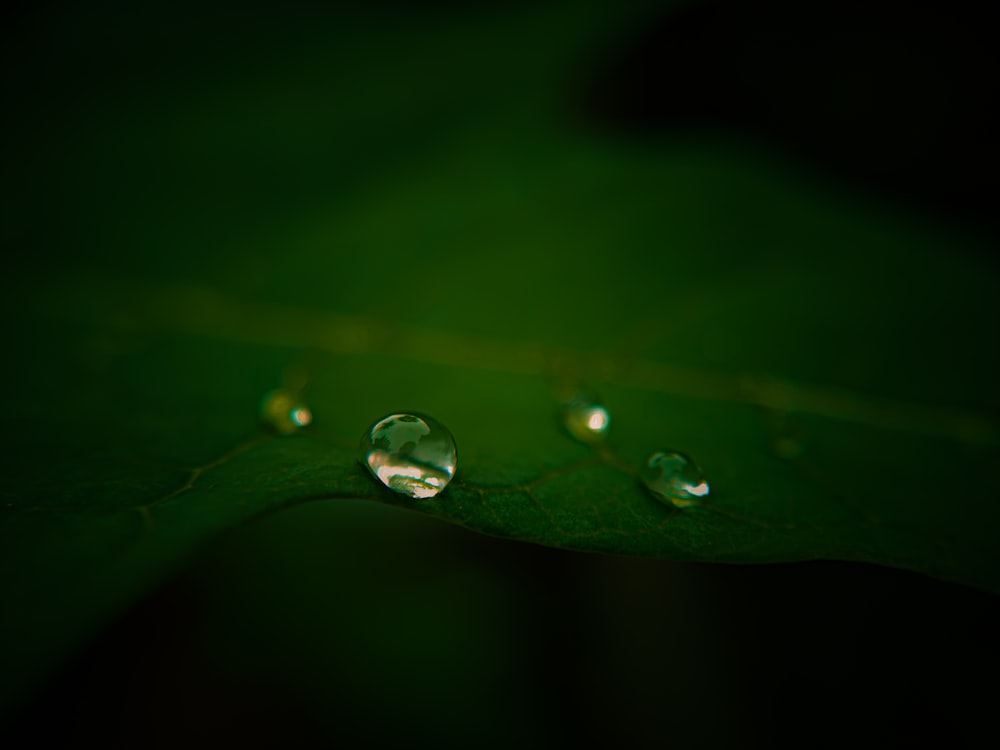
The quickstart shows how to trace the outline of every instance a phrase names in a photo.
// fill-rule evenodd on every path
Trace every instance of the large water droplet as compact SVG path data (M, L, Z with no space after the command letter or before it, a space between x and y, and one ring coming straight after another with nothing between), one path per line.
M260 418L265 425L276 432L283 435L291 434L308 425L312 422L312 415L310 410L294 392L286 389L277 389L266 394L261 403L260 410Z
M709 495L710 489L700 469L694 461L683 453L675 452L657 452L650 456L640 473L640 477L648 489L659 499L664 500L677 507L687 507L695 504Z
M607 409L602 405L597 397L591 394L577 394L563 406L561 413L563 424L571 436L582 442L591 444L603 441L609 432L610 424L610 415Z
M457 464L457 452L454 439L449 430L436 420L425 415L400 413L391 415L377 421L363 436L361 442L362 460L374 477L391 490L418 499L434 497L445 488L454 475Z

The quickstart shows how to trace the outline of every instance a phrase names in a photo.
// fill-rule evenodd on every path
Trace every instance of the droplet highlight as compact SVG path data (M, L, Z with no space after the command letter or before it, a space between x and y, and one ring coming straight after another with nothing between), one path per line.
M391 490L415 499L424 499L436 496L449 484L457 468L457 451L454 438L449 430L437 420L423 414L400 413L387 416L374 423L361 439L361 459L374 477Z
M679 452L657 452L650 456L640 473L640 478L652 494L659 499L668 502L676 507L687 507L698 503L710 495L710 487L696 463L688 456Z
M310 409L306 406L298 395L286 389L277 389L265 395L261 402L260 411L260 417L265 426L282 435L289 435L312 423L313 419Z
M581 442L591 444L602 442L607 436L610 428L610 414L606 407L594 395L578 395L570 400L562 407L561 414L563 425L571 436Z

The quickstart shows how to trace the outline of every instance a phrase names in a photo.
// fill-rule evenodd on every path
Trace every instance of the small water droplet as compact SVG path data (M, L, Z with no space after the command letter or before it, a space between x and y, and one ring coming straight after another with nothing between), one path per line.
M260 410L260 418L265 425L276 432L283 435L289 435L306 426L312 422L312 414L310 410L294 392L284 389L277 389L268 393L262 400Z
M582 394L574 397L563 406L561 413L563 424L572 437L582 442L590 444L601 442L606 438L610 428L610 415L607 409L602 405L597 397L591 394Z
M444 489L453 477L457 464L456 444L450 431L436 420L425 415L398 413L383 418L374 423L361 439L361 458L374 477L391 490L418 499L434 497Z
M666 501L677 507L686 507L696 504L710 494L710 488L699 467L690 457L678 452L658 452L651 455L641 470L640 477L650 492L659 499Z

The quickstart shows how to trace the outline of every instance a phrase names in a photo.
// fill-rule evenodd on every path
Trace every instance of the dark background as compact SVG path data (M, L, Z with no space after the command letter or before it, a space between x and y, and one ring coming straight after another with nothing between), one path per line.
M233 534L113 626L38 697L17 727L22 744L95 742L112 746L425 746L562 747L594 742L599 745L706 747L971 747L995 735L993 676L1000 662L994 636L1000 617L996 597L912 574L868 566L824 562L752 567L686 565L569 553L486 538L390 508L331 504L299 508Z
M995 639L1000 613L996 597L921 576L873 567L824 562L767 567L696 566L580 555L480 537L396 509L333 503L298 509L237 529L111 626L26 703L5 734L5 746L361 746L572 745L776 747L965 747L995 739L993 682L1000 666ZM989 249L997 230L990 187L997 170L995 44L983 14L973 3L690 2L643 10L644 22L610 34L568 77L558 106L576 127L642 148L687 137L737 137L858 195L871 197L872 210L919 216ZM99 5L30 4L10 11L4 25L5 179L4 263L8 269L74 266L89 253L106 269L135 262L102 245L100 230L77 242L88 209L73 202L69 166L79 136L75 115L128 112L130 90L197 97L203 70L212 70L213 94L262 82L311 25L331 28L330 44L381 45L385 27L447 23L469 10L459 3L378 3L356 10L155 4L127 10ZM276 200L307 204L337 189L338 178L376 173L394 158L391 149L338 163L339 177L310 173L310 153L287 191L248 191L241 204L191 209L249 215ZM400 149L444 137L418 109L412 122L385 124ZM245 180L284 177L265 154L247 151ZM144 219L124 205L114 236ZM487 3L482 11L503 18L505 4ZM467 80L490 98L492 80ZM206 218L203 242L211 245L214 223ZM572 3L560 10L571 23Z

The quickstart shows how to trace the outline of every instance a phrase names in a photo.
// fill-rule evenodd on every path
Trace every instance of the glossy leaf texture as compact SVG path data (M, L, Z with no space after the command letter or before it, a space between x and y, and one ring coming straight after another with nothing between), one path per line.
M486 533L560 548L687 561L758 563L827 558L892 565L998 592L997 522L996 267L979 241L845 189L737 136L676 137L645 144L589 129L563 109L559 93L622 17L525 8L498 17L486 10L456 14L451 25L409 21L320 24L270 51L269 61L234 70L212 53L159 88L145 91L125 75L100 80L103 97L61 100L57 118L25 114L8 242L15 252L3 281L6 363L2 370L3 476L0 510L3 697L23 691L68 651L226 529L287 506L356 497L398 505ZM374 419L411 410L434 416L455 434L459 458L456 479L435 499L411 501L377 484L358 462L357 441ZM652 498L635 476L646 456L660 450L680 450L698 460L713 490L702 506L676 510ZM573 441L557 420L566 384L599 392L613 420L607 441L595 447ZM315 422L290 436L273 435L257 423L261 397L288 382L296 382ZM232 44L239 60L251 60L254 36Z

